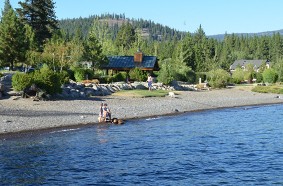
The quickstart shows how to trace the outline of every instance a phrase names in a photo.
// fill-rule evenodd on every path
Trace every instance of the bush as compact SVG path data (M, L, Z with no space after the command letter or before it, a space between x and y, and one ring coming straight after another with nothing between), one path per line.
M263 82L263 77L261 73L257 72L256 74L255 72L256 83L260 83Z
M244 78L248 83L252 83L253 78L255 78L255 72L254 71L250 72L252 71L245 71L244 74Z
M86 74L84 69L80 68L76 68L74 71L75 82L76 80L77 82L85 80L85 76Z
M64 84L69 83L69 79L70 79L68 71L61 71L60 73L59 71L59 75L58 73L60 80L60 84Z
M188 68L186 69L185 69L181 71L181 70L173 72L173 79L177 81L181 81L193 83L195 82L196 76L195 72L189 68Z
M119 72L119 73L114 75L112 80L115 82L120 81L126 81L127 75L127 73L125 72Z
M224 70L222 69L218 69L216 70L211 70L208 74L208 76L209 80L208 78L209 85L213 88L225 88L230 78L230 74Z
M91 69L84 69L85 73L85 79L90 80L94 78L94 71Z
M75 67L73 69L72 67L73 74L74 72L74 77L75 81L79 82L85 80L90 80L94 78L94 72L92 71L94 70L81 68Z
M245 80L245 74L244 72L241 68L237 68L232 74L232 80L234 83L239 84Z
M262 72L263 80L265 83L275 83L277 81L278 77L278 75L274 69L265 69L263 73Z
M27 73L16 72L12 77L12 86L14 90L18 91L22 91L27 88L31 86L32 82L32 75L26 74Z
M76 80L74 74L74 68L70 68L72 69L68 69L67 72L70 79L74 81Z
M131 69L129 73L130 79L136 80L139 81L146 81L147 77L147 75L139 68L133 68L135 69Z
M47 93L53 95L57 93L61 93L61 86L60 75L49 68L47 67L43 67L42 69L38 70L35 71L33 76L34 82L39 88L44 90ZM59 78L59 82L58 80Z

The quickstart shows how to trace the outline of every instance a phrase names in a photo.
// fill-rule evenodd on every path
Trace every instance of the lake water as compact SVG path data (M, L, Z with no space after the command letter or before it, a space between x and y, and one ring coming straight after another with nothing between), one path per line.
M283 105L273 105L269 106L246 107L189 113L183 115L130 121L123 125L97 125L74 129L63 130L33 134L26 134L20 137L4 139L0 139L0 185L7 185L283 185Z

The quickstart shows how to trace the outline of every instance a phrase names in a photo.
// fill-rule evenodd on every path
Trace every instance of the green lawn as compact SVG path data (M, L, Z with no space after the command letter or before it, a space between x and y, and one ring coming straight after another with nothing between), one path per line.
M119 91L113 94L115 96L122 96L139 97L143 98L148 97L164 97L169 94L167 93L170 91L160 90L155 90L151 91L145 90L123 90Z

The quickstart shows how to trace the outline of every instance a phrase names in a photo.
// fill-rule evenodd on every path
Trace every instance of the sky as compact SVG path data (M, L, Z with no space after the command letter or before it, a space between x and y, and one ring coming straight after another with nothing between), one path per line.
M255 33L269 31L273 31L283 29L283 0L138 0L55 0L52 1L56 3L55 8L57 19L87 17L94 15L100 15L106 13L124 14L128 18L133 18L138 19L140 18L162 24L178 30L193 33L201 26L208 37L210 35L238 33ZM13 8L17 8L19 0L9 0ZM1 0L0 8L3 9L5 0Z

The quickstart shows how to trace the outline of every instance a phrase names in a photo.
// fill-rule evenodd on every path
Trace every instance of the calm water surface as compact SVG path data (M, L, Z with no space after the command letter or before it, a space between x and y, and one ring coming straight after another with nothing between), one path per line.
M21 137L5 139L0 139L0 185L7 185L147 185L283 185L283 105L249 107L200 112L171 117L163 117L145 120L128 121L125 125L120 126L112 125L100 125L70 130L64 130L38 134L28 134Z

